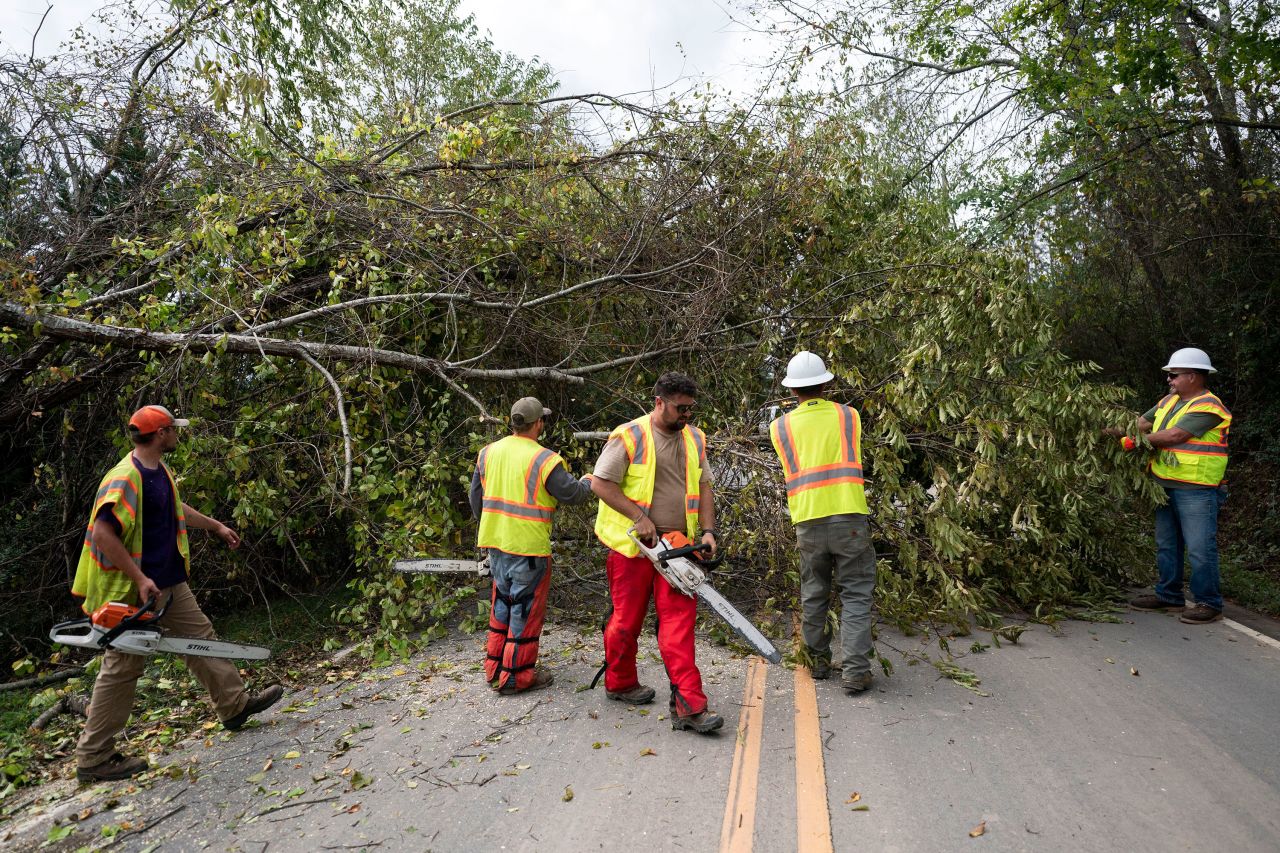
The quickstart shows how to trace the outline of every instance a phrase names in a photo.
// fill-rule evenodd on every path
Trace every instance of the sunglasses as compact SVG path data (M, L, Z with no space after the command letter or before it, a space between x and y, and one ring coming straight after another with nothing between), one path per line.
M696 403L684 404L675 404L665 398L660 398L665 402L667 406L675 408L679 415L685 415L694 410Z
M1166 379L1171 380L1184 376L1191 375L1191 373L1185 372L1180 373L1172 372L1166 372Z

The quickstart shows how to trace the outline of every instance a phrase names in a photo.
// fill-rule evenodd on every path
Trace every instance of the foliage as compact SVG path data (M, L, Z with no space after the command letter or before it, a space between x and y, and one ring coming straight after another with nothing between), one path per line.
M109 98L89 105L63 88L88 70L15 75L39 108L75 118L24 138L14 156L31 180L16 197L5 253L0 421L14 466L5 505L39 514L26 528L62 539L58 548L12 554L25 578L39 574L45 613L59 603L97 477L125 448L119 425L140 402L161 401L196 421L172 459L188 502L240 528L247 545L229 556L197 536L196 583L224 603L271 598L286 590L349 581L352 599L335 608L338 623L369 631L368 654L381 661L407 654L476 591L464 582L392 574L393 558L469 554L474 540L465 496L476 451L504 431L494 412L532 392L566 417L555 440L579 471L591 453L566 441L571 429L604 430L645 410L656 373L682 367L701 380L703 421L721 462L723 522L742 568L730 579L777 621L794 587L795 559L775 465L756 439L782 363L801 346L823 352L844 382L837 395L862 409L886 616L959 623L998 604L1046 609L1100 593L1130 561L1130 516L1114 507L1150 494L1137 464L1098 442L1097 421L1118 416L1123 390L1090 381L1097 369L1057 349L1042 259L1019 245L979 246L951 219L956 203L945 189L912 181L919 167L868 126L909 128L917 115L885 101L871 113L816 120L803 97L771 109L736 109L711 100L643 107L603 96L548 97L546 69L497 55L448 1L417 6L361 5L384 33L344 62L347 35L314 31L326 10L349 16L356 7L318 2L285 27L276 6L178 9L186 51L165 30L151 46L126 49L92 79ZM446 74L398 55L411 29L423 52L435 38L463 74ZM244 46L243 58L289 44L270 64L233 60L224 44ZM46 127L13 101L1 127ZM563 514L559 524L588 538L589 514ZM575 569L599 573L598 556L581 551ZM201 87L228 87L209 111ZM396 85L357 72L363 63Z
M1280 102L1280 26L1268 3L1107 1L1066 4L1036 0L1000 0L978 4L939 0L902 0L886 5L851 0L818 12L784 1L809 42L801 57L825 57L848 85L854 111L866 100L896 98L933 117L923 134L926 144L912 150L908 180L949 185L951 199L975 214L968 223L979 239L998 246L1011 238L1038 247L1033 259L1062 327L1059 342L1070 355L1102 364L1106 378L1121 380L1138 390L1143 406L1163 392L1155 374L1161 359L1179 345L1207 348L1225 374L1215 386L1241 416L1233 433L1238 447L1259 450L1275 437L1280 391L1272 366L1279 351L1276 263L1280 218L1276 103Z

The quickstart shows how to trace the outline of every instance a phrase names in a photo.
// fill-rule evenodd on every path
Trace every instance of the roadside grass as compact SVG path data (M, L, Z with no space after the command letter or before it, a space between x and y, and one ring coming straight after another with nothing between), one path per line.
M49 687L0 693L0 825L25 805L12 796L24 787L40 784L70 772L70 761L84 721L71 713L56 715L42 732L29 732L29 726L41 712L68 693L90 694L96 669L93 665L85 675ZM273 682L295 684L308 680L308 672L329 655L323 649L325 639L337 632L330 617L332 607L346 602L350 594L342 587L324 594L284 599L253 610L214 616L213 620L222 640L270 647L273 653L271 661L243 662L240 671L251 691ZM169 746L203 730L207 737L231 735L221 729L202 687L177 656L158 655L149 659L143 676L139 679L133 714L123 737L122 752L159 759Z
M1280 557L1277 557L1273 570L1269 572L1244 567L1234 559L1224 559L1221 564L1221 580L1223 594L1242 606L1261 613L1275 617L1280 617Z

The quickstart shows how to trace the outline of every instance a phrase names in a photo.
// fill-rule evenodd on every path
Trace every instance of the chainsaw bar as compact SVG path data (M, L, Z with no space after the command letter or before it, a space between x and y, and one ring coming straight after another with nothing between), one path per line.
M464 573L479 576L486 576L490 574L489 562L487 558L482 560L434 559L398 560L393 563L393 569L398 572L405 573Z
M692 546L674 549L660 538L657 547L650 547L635 536L634 527L628 531L628 535L672 587L683 594L693 597L700 597L745 641L770 663L777 664L781 662L781 653L753 624L711 586L696 560L683 555L692 551Z
M760 653L760 655L773 664L780 664L782 656L777 648L756 627L709 584L704 582L696 588L697 595L713 609L734 631L741 638Z
M244 660L265 660L270 658L271 652L269 648L232 643L214 639L190 638L164 635L159 629L141 628L126 630L108 639L108 630L92 623L90 619L84 618L55 625L50 632L51 641L64 645L96 650L113 649L124 653L147 656L163 653Z

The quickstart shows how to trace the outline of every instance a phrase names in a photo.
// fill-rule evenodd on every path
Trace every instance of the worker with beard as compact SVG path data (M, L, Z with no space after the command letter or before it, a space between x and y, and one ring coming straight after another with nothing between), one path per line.
M627 535L633 525L638 539L652 545L664 532L679 531L709 547L713 557L717 546L713 495L704 433L690 423L698 391L695 381L681 373L667 372L656 380L652 412L614 429L593 471L592 488L600 500L595 532L609 552L605 562L612 604L604 629L606 695L611 699L632 704L648 703L656 696L653 688L640 683L636 666L637 641L652 597L656 605L658 646L671 686L672 729L709 733L721 728L724 719L710 710L695 659L696 600L674 589Z

